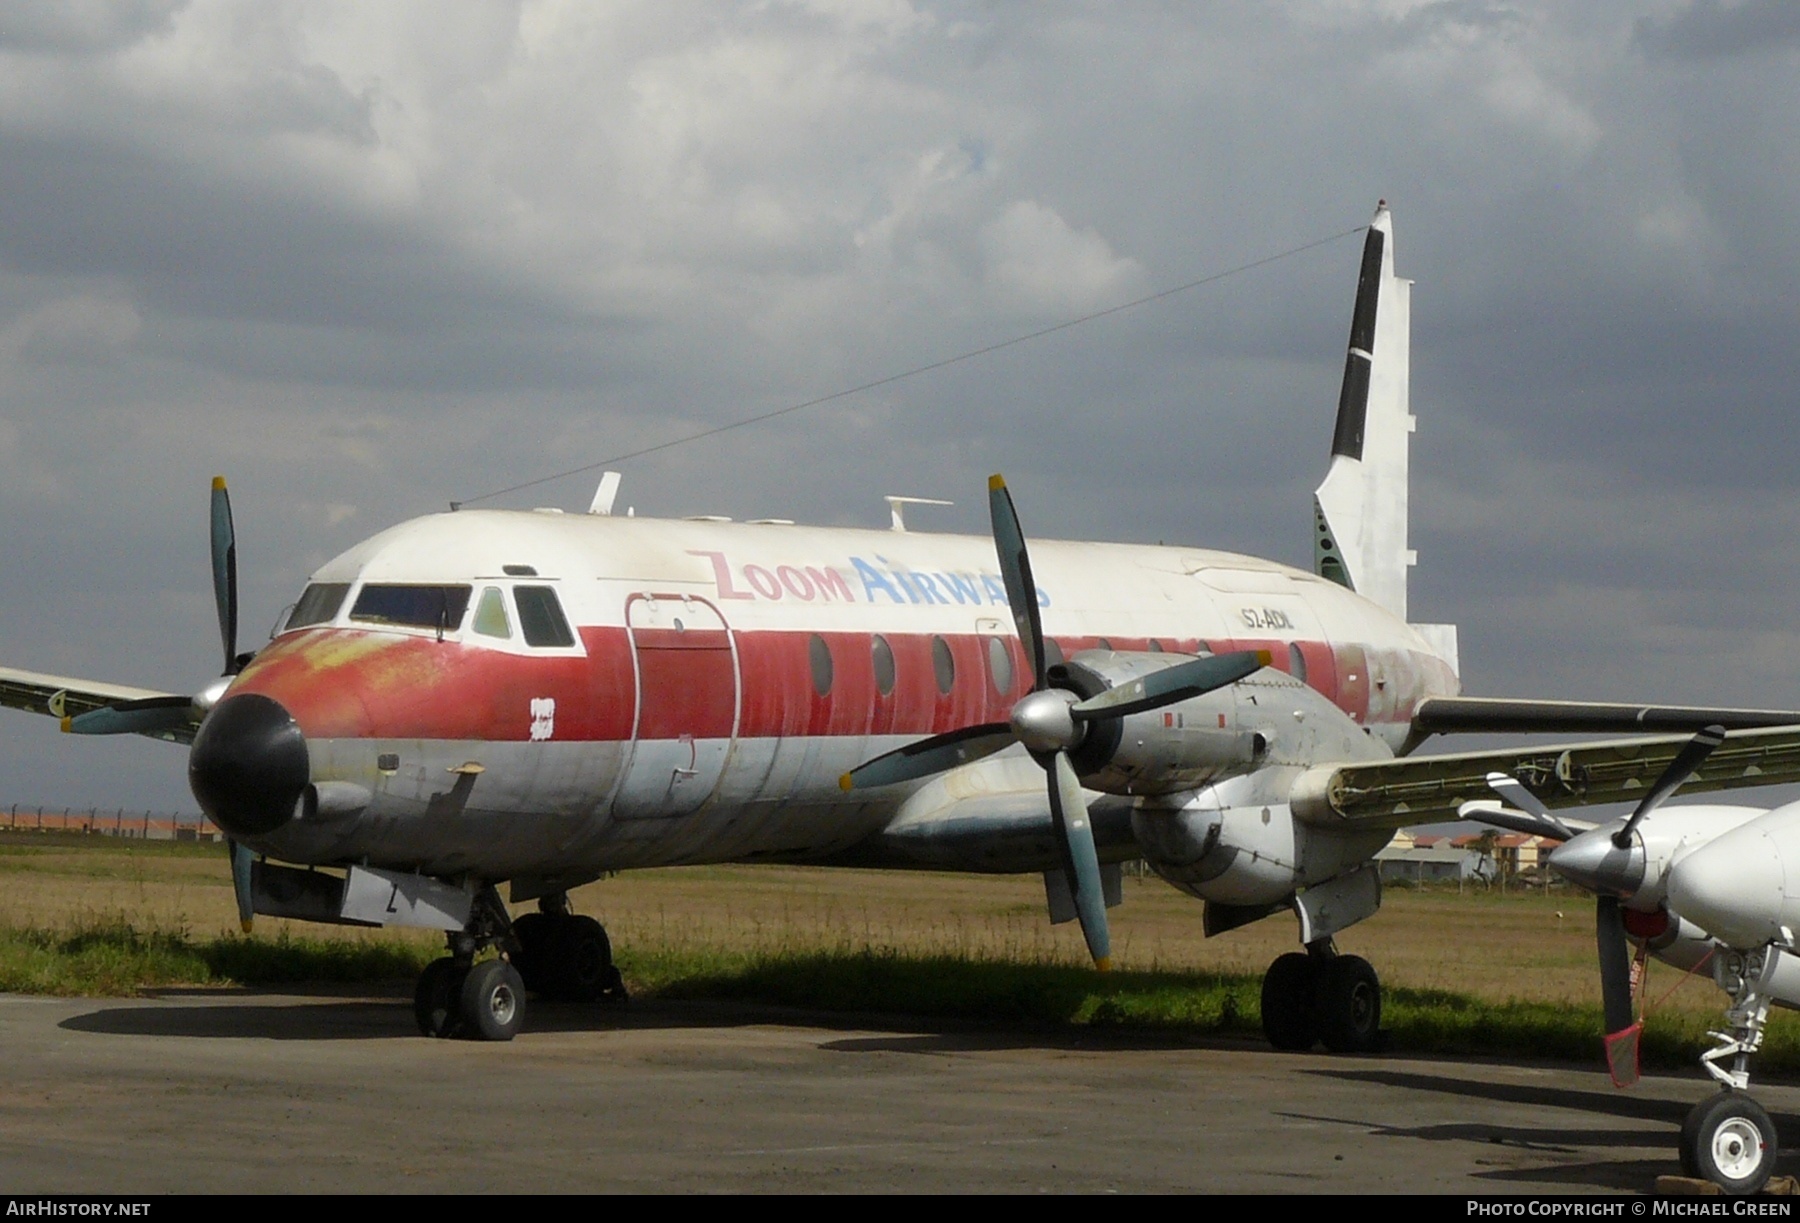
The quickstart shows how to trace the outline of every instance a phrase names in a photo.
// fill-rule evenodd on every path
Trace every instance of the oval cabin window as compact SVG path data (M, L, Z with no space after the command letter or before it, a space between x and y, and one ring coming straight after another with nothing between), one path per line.
M892 693L896 682L896 666L894 654L888 641L882 635L874 635L871 644L872 659L875 682L880 695L885 697Z
M955 664L953 655L946 641L940 636L932 637L933 663L937 686L941 694L948 695L952 690L955 680Z
M1012 689L1013 679L1013 668L1012 659L1005 639L997 636L990 636L987 640L987 651L990 676L996 692L1002 696L1008 695Z
M809 640L809 654L812 682L816 692L820 697L828 696L832 689L834 674L834 665L829 645L822 636L813 633Z

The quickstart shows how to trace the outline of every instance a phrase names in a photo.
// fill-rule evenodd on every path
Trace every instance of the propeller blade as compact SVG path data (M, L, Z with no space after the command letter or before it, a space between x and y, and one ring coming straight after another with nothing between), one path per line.
M192 699L179 696L165 696L118 702L63 719L63 730L68 733L94 735L137 733L154 733L186 727L194 717Z
M1596 933L1606 1034L1610 1036L1631 1026L1633 1021L1630 976L1630 953L1626 936L1621 902L1616 897L1601 895L1596 898Z
M1015 737L1009 723L992 723L973 726L927 738L874 758L840 777L842 790L865 789L924 778L992 754L1014 744Z
M1043 638L1040 614L1025 541L1010 494L1001 475L990 476L990 508L999 565L1018 634L1032 667L1035 691L1045 689L1047 682L1047 658Z
M1110 936L1098 859L1087 808L1076 773L1064 751L1053 755L1049 791L1053 819L1064 842L1080 926L1096 967L1102 971L1110 970Z
M227 840L231 863L233 886L242 931L246 934L252 933L254 915L252 896L252 866L255 856L248 848L234 840Z
M1704 728L1685 746L1645 795L1624 825L1613 837L1613 844L1622 850L1629 846L1631 833L1642 819L1675 792L1723 742L1726 733L1723 727L1715 724Z
M1071 715L1078 721L1120 717L1156 708L1201 695L1226 686L1270 664L1272 655L1266 650L1236 652L1196 659L1121 684L1071 706Z
M1480 823L1529 836L1543 836L1566 840L1565 831L1559 831L1532 814L1508 808L1493 800L1469 800L1458 807L1458 819Z
M1491 789L1514 808L1538 822L1544 832L1534 828L1529 835L1551 835L1566 842L1575 835L1569 826L1552 814L1544 804L1517 779L1506 773L1494 772L1487 775L1486 782Z
M224 674L234 674L237 669L237 649L238 607L236 550L229 496L224 478L216 475L213 480L211 498L211 553L213 584L224 655Z

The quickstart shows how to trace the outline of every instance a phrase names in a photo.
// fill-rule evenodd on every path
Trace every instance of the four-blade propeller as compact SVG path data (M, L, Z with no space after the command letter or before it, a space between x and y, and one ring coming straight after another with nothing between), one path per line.
M1516 810L1491 810L1481 804L1465 804L1461 815L1516 831L1553 837L1564 841L1547 858L1550 868L1567 880L1593 892L1596 897L1596 945L1607 1037L1615 1036L1630 1027L1633 1021L1630 970L1631 953L1625 923L1625 907L1643 881L1647 858L1643 847L1632 840L1640 823L1693 775L1725 738L1725 728L1716 724L1702 729L1677 754L1618 829L1586 826L1579 832L1555 816L1519 781L1505 774L1490 774L1487 784ZM1613 1066L1615 1080L1625 1081L1622 1067Z
M846 791L922 779L1021 743L1046 772L1049 806L1086 943L1098 968L1110 966L1110 941L1098 855L1081 785L1068 755L1085 741L1091 723L1151 710L1220 689L1270 664L1268 651L1247 651L1194 659L1111 688L1085 700L1076 693L1053 685L1026 541L1004 479L997 474L990 479L990 510L999 565L1018 635L1030 665L1033 688L1013 706L1008 722L983 724L937 735L875 758L844 775L840 782Z
M63 729L76 734L158 734L187 728L201 721L251 656L237 653L238 605L236 543L229 496L224 477L213 478L210 507L211 570L223 655L222 677L193 697L165 696L119 701L64 719ZM242 844L228 839L235 895L242 929L249 933L252 923L251 874L252 852Z

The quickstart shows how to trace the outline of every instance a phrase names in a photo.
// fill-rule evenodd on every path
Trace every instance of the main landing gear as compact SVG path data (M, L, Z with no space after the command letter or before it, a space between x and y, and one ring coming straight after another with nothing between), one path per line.
M1375 969L1361 957L1339 954L1329 937L1310 944L1305 952L1286 953L1275 960L1263 979L1261 1009L1264 1032L1275 1049L1305 1052L1321 1041L1329 1051L1340 1053L1372 1053L1380 1047L1381 989Z
M510 1041L522 1027L528 991L550 1000L623 1003L628 997L604 930L593 918L571 914L564 893L540 902L540 910L511 921L496 891L490 886L477 897L466 928L447 936L449 954L428 965L415 985L414 1015L422 1034L440 1038L460 1037L492 1041ZM476 955L489 948L500 948L503 956L477 962Z
M1685 1175L1718 1183L1729 1194L1748 1195L1760 1191L1772 1173L1777 1153L1776 1133L1768 1113L1747 1094L1750 1057L1759 1049L1772 999L1763 986L1770 980L1781 951L1771 946L1747 953L1721 951L1714 960L1715 981L1732 999L1725 1016L1725 1031L1711 1032L1716 1047L1701 1055L1702 1067L1723 1087L1720 1092L1693 1108L1682 1125L1679 1148L1681 1164Z

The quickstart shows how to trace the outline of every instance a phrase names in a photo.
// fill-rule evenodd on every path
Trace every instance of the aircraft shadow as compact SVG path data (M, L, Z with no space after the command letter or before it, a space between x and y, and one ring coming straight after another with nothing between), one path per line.
M186 1005L105 1007L63 1020L57 1027L65 1030L110 1035L215 1038L245 1037L301 1041L418 1038L410 1007L386 1001L346 1000L330 1002L215 1003Z
M1365 1128L1371 1134L1429 1141L1480 1142L1542 1154L1549 1159L1599 1148L1667 1148L1665 1160L1630 1160L1548 1164L1527 1169L1498 1169L1471 1174L1477 1179L1499 1182L1545 1182L1646 1191L1658 1176L1678 1174L1677 1137L1691 1104L1629 1093L1489 1082L1475 1077L1392 1070L1317 1069L1306 1073L1346 1081L1547 1108L1570 1109L1625 1121L1658 1123L1662 1129L1559 1129L1494 1125L1471 1122L1406 1127L1340 1118L1311 1118ZM1800 1117L1771 1111L1778 1138L1777 1176L1800 1173Z

